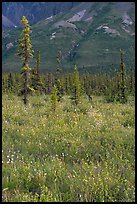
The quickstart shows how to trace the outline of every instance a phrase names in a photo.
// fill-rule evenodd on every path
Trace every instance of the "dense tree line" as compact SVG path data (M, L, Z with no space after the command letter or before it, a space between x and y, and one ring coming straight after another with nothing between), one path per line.
M34 90L29 94L44 94L48 95L52 94L54 87L56 86L58 98L58 102L62 97L64 95L70 95L73 100L77 105L77 100L79 100L79 96L81 95L85 95L90 100L92 100L92 95L104 95L104 96L108 102L112 102L119 99L123 97L123 93L126 97L126 95L134 95L135 91L135 76L133 72L134 71L132 71L126 75L124 82L124 89L123 87L122 76L121 72L117 73L116 75L100 74L79 74L78 69L75 64L73 72L68 74L64 73L60 73L60 82L59 86L57 86L57 82L56 73L52 73L40 74L39 75L38 79L39 83L37 87L37 77L34 77L34 70L30 71L31 77L30 83ZM2 89L3 93L14 93L20 95L21 95L22 83L21 77L20 73L14 73L8 72L10 73L4 73L2 76ZM35 86L33 85L36 84Z
M23 29L20 41L19 42L19 48L17 54L23 62L21 73L17 74L13 73L7 73L3 74L2 79L2 89L3 93L13 93L23 96L23 101L26 106L28 102L28 94L42 94L51 95L53 106L53 110L57 109L56 108L56 103L60 101L64 95L69 95L76 106L79 103L81 94L86 96L91 102L92 100L92 95L104 95L105 100L108 102L112 102L117 101L122 103L126 103L128 94L132 94L133 95L135 91L135 76L132 68L130 73L126 74L126 67L124 63L124 58L122 49L120 52L120 64L118 72L114 75L104 74L90 74L86 72L85 74L80 74L75 63L72 73L67 74L62 71L62 54L60 50L58 51L56 61L56 72L44 74L40 73L40 50L37 50L36 57L33 53L30 37L31 30L28 21L24 15L21 21ZM35 68L30 68L29 65L30 59L34 57L36 62Z

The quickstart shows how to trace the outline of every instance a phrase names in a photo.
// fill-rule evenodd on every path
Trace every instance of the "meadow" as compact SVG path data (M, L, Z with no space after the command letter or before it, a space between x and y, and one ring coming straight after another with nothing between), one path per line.
M55 111L52 110L50 96L46 95L34 96L29 96L29 104L25 109L21 97L11 94L3 94L2 99L2 190L2 202L49 202L47 201L61 202L135 202L135 103L133 95L128 97L128 102L124 104L116 103L106 103L102 96L94 96L91 103L82 95L80 102L77 106L73 105L68 96L63 96L63 99L58 103Z

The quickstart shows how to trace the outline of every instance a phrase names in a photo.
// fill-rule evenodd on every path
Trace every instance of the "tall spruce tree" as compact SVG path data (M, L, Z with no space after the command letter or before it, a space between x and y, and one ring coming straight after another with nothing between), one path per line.
M21 36L21 39L19 41L19 48L17 52L17 54L21 59L23 62L22 68L21 72L23 81L23 90L20 92L22 92L24 96L23 101L24 99L24 104L27 105L28 99L28 92L32 90L29 85L30 73L31 68L29 66L30 58L34 57L33 56L32 44L31 45L30 35L31 31L29 23L25 16L23 16L21 21L23 28Z
M33 68L32 71L32 78L31 76L32 85L33 89L38 92L42 93L42 92L44 88L43 86L44 86L41 80L40 73L40 50L37 50L36 57L36 68Z
M120 48L120 65L119 80L119 96L118 101L122 103L125 103L127 101L126 90L125 82L126 74L126 67L123 60L123 52Z

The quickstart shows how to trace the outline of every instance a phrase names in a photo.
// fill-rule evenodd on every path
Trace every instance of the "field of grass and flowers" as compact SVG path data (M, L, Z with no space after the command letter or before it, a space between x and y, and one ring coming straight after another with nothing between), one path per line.
M29 104L27 108L24 107L23 102L20 97L13 95L9 95L3 94L2 99L2 190L2 202L21 202L25 201L40 202L46 202L50 201L61 202L91 202L135 202L135 110L134 97L129 97L127 104L113 103L105 103L103 97L99 96L94 96L91 104L86 98L82 97L81 102L77 106L73 105L68 96L64 96L61 102L57 104L56 112L52 111L50 96L43 95L39 96L29 96Z

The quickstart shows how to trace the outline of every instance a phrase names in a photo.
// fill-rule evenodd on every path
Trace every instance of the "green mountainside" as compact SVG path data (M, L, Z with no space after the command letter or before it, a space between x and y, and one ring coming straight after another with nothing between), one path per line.
M95 73L102 72L113 72L119 68L120 58L119 52L120 48L125 51L124 59L127 69L128 70L135 67L135 53L134 49L135 41L135 4L132 2L113 3L105 2L83 2L69 11L64 13L61 13L38 22L32 26L32 32L31 39L35 53L34 58L31 63L31 67L35 66L36 59L35 58L37 49L39 49L41 54L41 65L40 67L42 72L53 71L56 69L56 59L58 50L61 50L62 54L62 69L69 72L75 63L81 72L86 71ZM2 66L3 72L9 71L13 71L15 72L20 71L22 62L20 60L16 55L17 46L18 40L22 31L21 28L15 28L10 31L3 31L2 36Z

